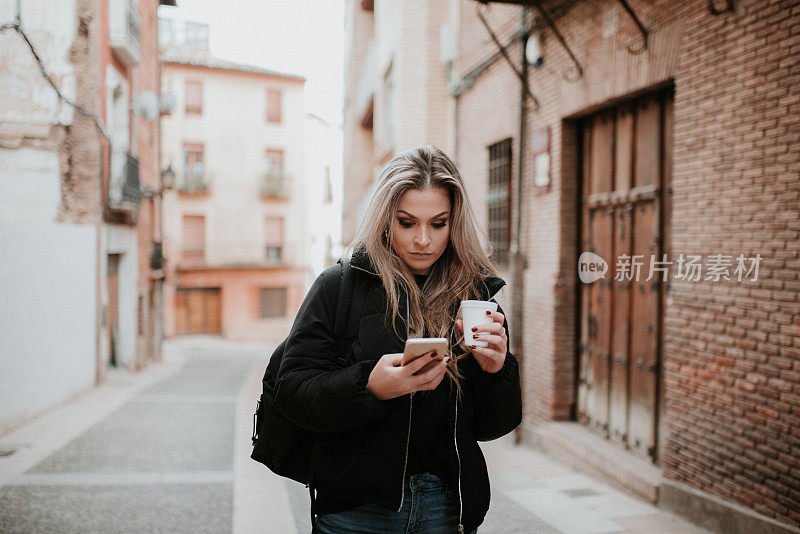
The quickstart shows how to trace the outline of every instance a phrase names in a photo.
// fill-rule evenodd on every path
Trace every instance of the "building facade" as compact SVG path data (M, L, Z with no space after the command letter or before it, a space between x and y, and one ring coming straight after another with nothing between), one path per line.
M401 151L422 144L433 144L444 149L449 147L448 128L451 103L446 91L447 73L439 62L439 28L448 18L449 9L447 0L390 2L347 0L345 4L345 41L344 170L347 180L344 199L343 242L349 243L366 208L375 175L392 156Z
M303 78L215 59L208 54L207 25L165 19L162 23L163 43L170 45L162 51L162 92L174 98L174 111L162 124L162 166L172 168L177 176L176 189L165 196L165 254L168 267L164 315L167 336L189 334L213 334L236 340L278 341L285 336L305 291L308 234L304 150Z
M158 120L157 8L164 1L74 0L45 6L35 2L1 2L0 17L3 21L0 90L0 228L4 253L2 283L5 300L0 348L5 370L0 381L0 434L103 381L109 364L135 370L160 357L159 273L150 265L155 242L159 241L157 195L160 186ZM41 61L40 66L22 36L26 35Z
M800 525L800 419L800 248L800 92L798 34L800 15L796 1L669 2L553 0L528 4L453 0L445 34L454 33L457 53L449 55L451 114L448 139L484 227L498 251L498 264L518 301L509 307L513 351L521 360L525 417L517 437L600 474L717 532L787 531ZM345 183L362 180L345 172Z

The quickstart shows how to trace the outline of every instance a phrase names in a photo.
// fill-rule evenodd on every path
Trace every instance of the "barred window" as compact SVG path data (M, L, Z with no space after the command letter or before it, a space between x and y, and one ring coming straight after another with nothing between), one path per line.
M280 262L282 258L283 243L284 239L283 233L284 223L283 218L279 217L266 217L265 236L266 258L267 262Z
M182 220L182 247L180 260L182 265L203 263L205 256L205 216L183 215Z
M265 287L260 289L259 302L259 318L265 318L285 317L287 313L287 287Z
M201 81L193 81L187 80L185 83L185 110L187 114L201 114L203 106L203 87Z
M489 146L489 163L488 176L489 180L486 199L488 211L488 235L495 249L494 261L504 265L508 265L509 255L511 220L511 188L512 150L512 139L507 139Z
M280 89L267 89L267 122L274 123L280 123L282 119L282 94Z

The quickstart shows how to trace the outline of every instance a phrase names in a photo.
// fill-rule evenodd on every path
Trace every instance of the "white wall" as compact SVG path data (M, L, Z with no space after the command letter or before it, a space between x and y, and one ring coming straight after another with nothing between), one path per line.
M306 118L306 176L308 184L308 192L306 199L308 207L306 260L308 267L306 283L308 288L318 274L328 266L329 261L326 257L329 240L333 245L330 252L334 261L342 255L341 245L343 193L342 184L342 128L330 125L319 117L309 114ZM332 202L326 202L325 167L329 169L333 193Z
M32 416L92 386L95 380L96 282L96 227L55 222L61 192L58 156L53 151L28 148L14 150L0 149L0 246L3 256L0 266L0 291L3 301L0 312L0 434Z
M48 126L53 123L71 124L73 112L71 107L60 102L55 92L40 73L37 63L19 34L9 30L0 34L0 97L0 126L19 125L41 125ZM73 67L69 60L69 49L74 39L76 20L74 0L60 0L56 2L21 2L21 12L23 27L36 48L48 71L57 82L64 96L74 101L76 83ZM0 22L6 23L14 21L16 0L0 0Z

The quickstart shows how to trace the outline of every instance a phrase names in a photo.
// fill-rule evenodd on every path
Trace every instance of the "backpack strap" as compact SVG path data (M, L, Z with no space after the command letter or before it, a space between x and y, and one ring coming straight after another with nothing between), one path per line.
M341 268L339 290L336 307L336 314L334 318L334 337L337 347L341 351L337 361L343 368L347 363L344 354L345 349L356 337L365 295L365 288L363 283L359 283L356 279L356 270L351 267L349 258L341 258L338 262ZM317 532L316 527L317 512L316 507L316 489L313 485L308 484L310 494L311 506L312 533Z
M350 266L350 260L347 258L341 258L338 262L340 266L340 274L339 287L333 333L334 337L337 342L345 338L349 310L352 297L354 282L354 275L353 270Z
M337 342L350 342L356 338L362 309L365 297L365 285L357 280L358 274L355 269L351 267L349 258L340 258L339 263L342 271L340 280L339 293L337 302L336 315L334 321L334 336Z

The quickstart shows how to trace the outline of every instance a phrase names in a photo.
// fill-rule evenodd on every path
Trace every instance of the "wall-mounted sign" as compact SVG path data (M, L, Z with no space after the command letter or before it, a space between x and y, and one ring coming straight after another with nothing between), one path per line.
M533 184L536 189L540 191L549 191L550 185L550 174L549 127L533 131L531 141L531 147L533 158Z

